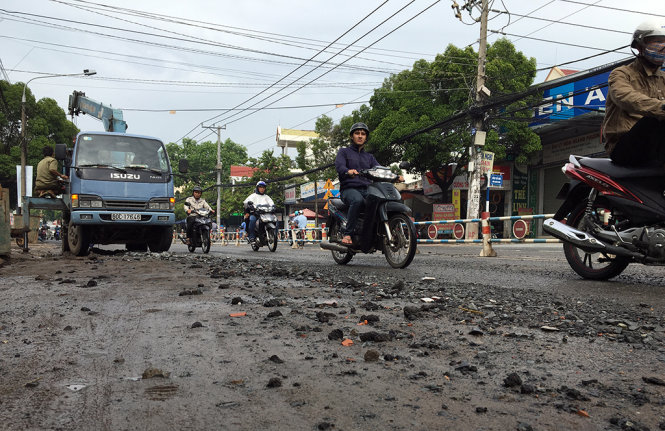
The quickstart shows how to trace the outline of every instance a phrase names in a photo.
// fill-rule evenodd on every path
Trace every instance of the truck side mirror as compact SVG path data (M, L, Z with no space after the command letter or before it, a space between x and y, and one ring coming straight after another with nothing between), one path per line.
M183 174L186 174L188 171L188 160L184 159L180 159L179 161L178 168L179 172Z
M65 160L67 156L67 146L64 144L56 144L55 147L55 159L61 161Z

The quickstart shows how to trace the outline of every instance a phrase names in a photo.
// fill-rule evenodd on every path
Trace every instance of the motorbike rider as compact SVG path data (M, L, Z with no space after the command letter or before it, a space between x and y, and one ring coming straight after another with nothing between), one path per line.
M372 181L358 175L361 169L369 169L380 165L373 155L365 151L364 147L369 137L369 129L365 123L359 122L352 125L349 134L351 141L350 145L339 149L336 157L335 166L339 176L341 198L348 207L346 228L343 233L342 244L347 245L352 245L352 236L356 227L358 215L364 204L364 200L367 195L367 187ZM399 181L403 181L403 177L400 176Z
M193 233L192 230L193 226L193 222L197 214L197 210L207 210L214 214L214 211L202 196L202 190L200 186L195 186L192 191L192 196L187 198L184 204L184 208L187 214L187 220L186 218L187 228L186 227L187 235L187 243L189 244Z
M606 150L615 163L628 166L642 166L653 164L665 166L665 148L662 144L662 137L665 132L665 73L661 69L665 59L665 23L646 22L639 25L633 34L631 47L637 50L636 59L629 64L615 69L610 73L605 117L603 123L603 132Z
M250 194L243 202L245 212L244 219L248 220L247 229L248 240L250 243L255 242L256 234L255 230L257 218L254 212L255 206L266 205L274 206L274 202L269 196L265 194L267 185L263 180L257 182L254 193Z

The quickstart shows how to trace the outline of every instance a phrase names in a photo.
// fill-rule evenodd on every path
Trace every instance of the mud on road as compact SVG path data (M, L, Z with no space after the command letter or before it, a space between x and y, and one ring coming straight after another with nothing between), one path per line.
M631 305L595 298L588 300L544 293L527 285L509 289L424 278L415 271L390 271L388 276L366 275L360 267L284 264L257 257L249 259L202 255L94 252L86 258L62 257L56 245L37 245L27 255L13 249L12 259L0 268L0 409L3 429L108 430L138 429L311 430L665 430L665 323L662 309L646 303Z

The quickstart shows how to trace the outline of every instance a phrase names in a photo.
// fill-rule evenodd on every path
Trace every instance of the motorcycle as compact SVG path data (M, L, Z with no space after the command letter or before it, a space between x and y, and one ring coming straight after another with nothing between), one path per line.
M543 227L544 231L563 241L565 257L573 270L583 278L595 280L606 280L619 275L631 263L640 263L648 265L665 265L665 199L663 189L665 173L662 167L624 167L616 165L609 159L588 158L572 155L561 170L572 180L565 185L556 197L566 199L553 218L545 220Z
M248 202L250 212L254 214L257 218L255 226L256 236L253 242L248 241L254 251L258 251L260 247L267 246L271 252L275 252L278 240L277 227L277 218L275 214L275 206L262 204L254 206L252 202Z
M204 254L205 253L209 253L211 245L211 239L212 221L209 216L210 210L200 209L195 211L194 209L195 217L192 223L192 239L191 237L188 245L186 238L180 237L181 241L188 246L188 252L194 252L197 247L201 247Z
M365 200L365 204L358 217L356 232L361 232L352 236L352 245L348 246L341 243L347 220L346 211L349 207L340 199L328 199L328 217L327 222L329 242L321 242L321 248L330 250L336 263L343 265L349 262L356 253L373 253L377 250L381 250L389 264L395 268L406 268L411 262L415 256L417 244L417 235L415 226L410 217L411 209L401 202L401 195L392 183L397 181L399 176L391 172L389 168L379 166L359 171L360 175L373 181L368 187L368 194ZM406 168L407 164L403 163L399 167Z

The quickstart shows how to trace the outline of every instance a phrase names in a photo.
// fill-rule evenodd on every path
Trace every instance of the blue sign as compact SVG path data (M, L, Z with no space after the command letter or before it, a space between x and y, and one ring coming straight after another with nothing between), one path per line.
M503 185L503 175L501 174L491 174L490 177L490 187L502 187Z
M543 97L543 104L537 107L534 113L535 124L543 122L537 120L556 121L568 119L600 108L604 108L608 90L607 84L610 71L601 74L550 89L545 91Z

